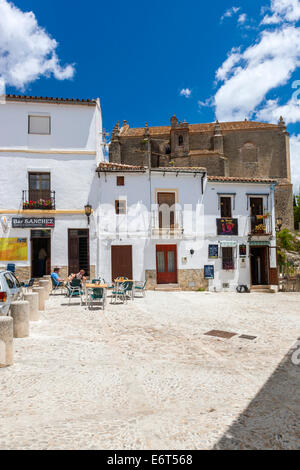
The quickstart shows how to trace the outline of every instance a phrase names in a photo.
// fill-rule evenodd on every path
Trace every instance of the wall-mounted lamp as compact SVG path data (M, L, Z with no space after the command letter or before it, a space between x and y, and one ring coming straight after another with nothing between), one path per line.
M85 215L87 216L88 222L88 226L90 223L90 217L92 213L92 206L89 204L88 203L85 207Z
M279 232L280 232L281 229L283 224L283 220L282 217L278 217L276 220L276 231Z
M193 256L195 252L194 249L191 249L190 252L191 255Z

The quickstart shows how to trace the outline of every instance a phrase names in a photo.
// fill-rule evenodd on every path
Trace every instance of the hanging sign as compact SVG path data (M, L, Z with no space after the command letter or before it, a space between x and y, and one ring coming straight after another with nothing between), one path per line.
M238 219L235 219L224 218L220 219L217 219L217 234L220 235L227 235L225 236L232 235L238 235Z
M55 224L55 218L13 218L12 221L12 227L15 228L54 228Z

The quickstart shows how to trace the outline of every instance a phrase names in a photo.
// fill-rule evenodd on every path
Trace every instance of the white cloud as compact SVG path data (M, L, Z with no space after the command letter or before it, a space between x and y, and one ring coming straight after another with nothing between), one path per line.
M219 120L240 120L253 117L257 108L264 100L269 91L287 83L293 73L300 65L300 28L291 25L282 27L273 31L263 31L257 43L247 48L243 53L232 51L226 60L216 73L216 78L224 82L216 93L215 98L216 115Z
M188 88L184 88L186 89L182 89L180 92L180 96L184 96L185 98L189 98L191 95L191 90Z
M47 32L38 25L35 15L31 12L23 12L11 3L6 0L0 0L0 77L5 80L7 86L12 86L22 90L30 83L43 76L47 77L53 75L56 79L61 80L69 79L73 77L75 71L73 65L61 66L56 51L58 44L55 39L51 38Z
M243 13L244 14L239 15L238 19L238 23L241 25L245 23L247 19L247 14Z
M236 7L234 6L229 9L227 10L226 11L221 18L221 23L225 18L229 18L233 16L239 12L240 11L240 7Z
M268 25L273 24L277 24L285 21L294 23L300 19L300 4L299 0L271 0L271 5L270 9L272 14L271 15L267 15L262 19L262 24Z

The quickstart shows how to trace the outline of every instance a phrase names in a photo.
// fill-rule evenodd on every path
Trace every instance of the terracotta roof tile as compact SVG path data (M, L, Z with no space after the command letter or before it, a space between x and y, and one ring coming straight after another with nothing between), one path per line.
M4 97L8 101L12 101L35 102L58 103L70 104L85 105L95 106L96 104L96 100L90 99L75 99L63 98L45 97L41 97L31 96L19 95L9 94Z
M224 132L238 130L265 129L274 129L278 128L278 124L271 124L262 122L248 121L237 121L235 122L227 122L219 123L222 131ZM213 132L215 127L216 123L204 123L200 124L190 124L188 127L190 133L200 133ZM143 137L145 133L145 128L131 128L127 125L121 128L120 135L126 137ZM170 134L171 126L157 126L155 127L148 127L149 132L151 136L164 136Z
M277 183L277 179L267 178L263 178L243 177L238 177L218 176L208 176L208 181L215 182L239 182L244 183L242 182L257 183L266 183L268 184Z
M202 167L177 167L172 166L168 167L162 167L152 168L152 171L170 172L174 172L178 173L182 172L187 173L202 173L207 171L206 168Z
M99 172L111 172L118 171L141 172L145 172L147 168L143 166L131 165L122 164L109 162L101 162L98 167L96 171Z

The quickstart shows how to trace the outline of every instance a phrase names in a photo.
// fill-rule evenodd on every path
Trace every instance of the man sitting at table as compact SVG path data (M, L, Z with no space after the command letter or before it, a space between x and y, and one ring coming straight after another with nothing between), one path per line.
M64 284L64 280L60 278L59 277L59 268L55 268L52 274L51 273L51 277L53 281L55 286L63 286Z

